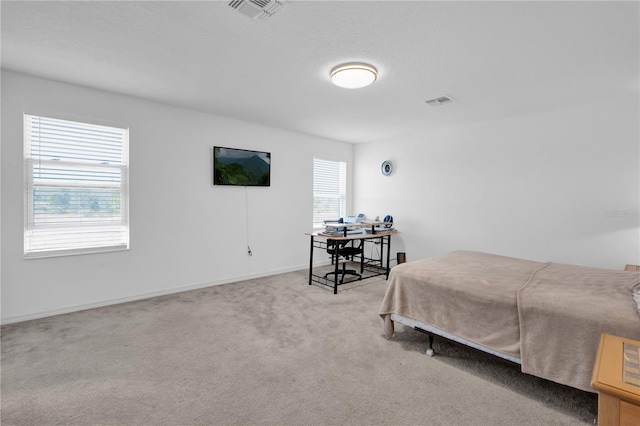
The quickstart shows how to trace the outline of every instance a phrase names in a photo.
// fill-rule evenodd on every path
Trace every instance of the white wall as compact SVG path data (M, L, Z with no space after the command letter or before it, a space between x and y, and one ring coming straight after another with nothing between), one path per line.
M637 95L603 104L596 103L498 121L441 129L397 140L354 146L346 144L104 92L2 71L1 186L1 248L2 322L5 323L153 295L308 267L308 239L302 234L310 229L312 201L312 159L315 155L347 161L353 171L354 201L348 213L364 212L369 216L392 214L402 234L393 238L393 252L406 251L409 260L457 249L481 250L505 255L621 269L625 263L640 263L640 184L639 111ZM130 128L131 250L122 252L27 260L23 260L22 119L23 112L127 124ZM239 189L211 185L211 148L215 144L272 152L272 187ZM394 160L397 169L390 178L380 175L380 164L387 159ZM246 197L249 205L249 240L254 256L246 256Z
M639 112L638 95L589 104L497 121L428 131L423 134L391 141L358 145L355 152L354 203L356 210L374 214L392 213L399 230L405 232L393 240L394 252L405 250L410 260L458 249L478 250L509 256L620 269L627 263L639 264L640 259ZM380 174L380 164L387 159L394 160L397 169L392 176L385 177Z
M115 302L308 267L308 239L303 233L310 231L312 220L312 167L314 155L339 159L353 165L353 145L317 138L124 96L2 71L1 244L2 323L6 323ZM22 113L39 114L80 120L84 118L128 125L130 129L130 250L122 252L23 260ZM219 187L212 185L212 145L270 151L272 155L272 179L270 188ZM247 257L247 200L249 220L248 234L253 256Z

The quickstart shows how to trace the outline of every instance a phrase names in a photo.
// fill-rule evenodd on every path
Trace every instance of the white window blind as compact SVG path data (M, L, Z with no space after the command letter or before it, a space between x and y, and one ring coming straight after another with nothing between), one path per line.
M24 238L25 258L129 249L128 197L128 129L118 128L29 115L24 115L25 203Z
M341 161L328 160L314 157L314 176L313 191L314 195L313 226L318 227L323 225L325 220L335 220L345 216L346 204L346 163Z

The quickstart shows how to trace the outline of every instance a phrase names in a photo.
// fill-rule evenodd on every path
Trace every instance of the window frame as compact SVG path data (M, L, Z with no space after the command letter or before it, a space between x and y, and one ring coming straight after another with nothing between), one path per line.
M347 170L348 166L347 161L328 157L315 155L313 158L313 199L312 222L313 229L317 229L324 228L324 218L322 222L316 222L316 214L315 205L318 194L316 191L316 160L333 163L339 168L338 185L340 187L337 194L323 194L323 198L335 198L339 199L339 216L331 219L338 219L341 217L345 217L347 209L348 191L348 186L347 181L348 177Z
M23 197L24 205L23 254L25 259L31 259L129 250L130 246L129 201L129 127L124 125L51 115L23 113ZM32 118L61 122L68 122L86 129L102 129L121 133L119 163L98 162L97 159L86 161L75 161L61 158L49 159L32 155ZM111 221L103 222L83 223L79 221L66 225L55 224L51 225L34 223L34 191L40 188L45 189L60 188L75 190L119 190L119 214L111 217L120 219L116 222ZM58 184L50 182L38 184L35 178L35 169L48 165L65 167L69 170L80 170L84 167L114 173L119 176L119 183L95 183L83 184L79 178L63 180ZM73 247L65 247L39 248L34 246L38 238L45 242L54 235L61 236L65 231L78 237ZM117 240L109 242L104 239L100 243L83 241L81 237L93 232L110 230L118 236Z

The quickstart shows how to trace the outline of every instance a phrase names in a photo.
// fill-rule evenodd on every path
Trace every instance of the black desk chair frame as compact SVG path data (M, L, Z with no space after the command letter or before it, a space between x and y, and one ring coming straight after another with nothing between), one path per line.
M324 276L326 279L329 275L340 274L339 284L343 284L346 275L350 275L357 276L358 281L362 279L362 275L364 268L364 244L362 240L359 241L359 245L355 246L354 244L354 240L348 241L342 241L329 239L327 242L327 251L332 257L332 265L335 258L335 262L339 262L339 257L343 257L342 270L328 272ZM346 269L346 264L348 260L353 260L356 256L360 256L360 273L353 269Z

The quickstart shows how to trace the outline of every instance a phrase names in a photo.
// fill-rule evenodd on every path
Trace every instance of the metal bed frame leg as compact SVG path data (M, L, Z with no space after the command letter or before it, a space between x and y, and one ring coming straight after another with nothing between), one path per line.
M434 336L430 334L428 335L429 341L429 346L425 352L427 356L431 357L434 355L433 344L434 340Z

